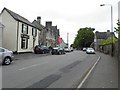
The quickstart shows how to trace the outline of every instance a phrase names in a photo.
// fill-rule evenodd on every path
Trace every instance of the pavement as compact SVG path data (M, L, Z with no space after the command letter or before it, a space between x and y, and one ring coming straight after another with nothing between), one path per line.
M98 55L101 57L99 61L91 73L83 84L81 88L118 88L118 64L120 64L116 59L108 55L101 53L98 52Z
M41 56L45 56L52 55L50 53L46 54L40 54L28 53L21 53L19 54L14 54L15 61L16 60L29 59L43 57Z

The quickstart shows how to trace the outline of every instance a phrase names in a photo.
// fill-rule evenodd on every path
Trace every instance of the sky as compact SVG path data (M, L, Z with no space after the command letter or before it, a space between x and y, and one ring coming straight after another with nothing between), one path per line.
M67 41L67 33L69 33L69 44L72 44L77 34L77 32L80 28L89 27L95 28L95 31L107 32L106 31L111 29L111 18L110 20L111 15L110 6L108 6L100 7L100 4L111 4L113 8L113 27L117 27L116 22L117 24L118 16L118 3L120 0L0 0L0 12L5 7L22 16L29 20L31 22L37 18L37 16L41 16L41 24L44 25L46 21L52 21L52 25L54 26L58 25L57 26L60 31L60 35L66 43Z

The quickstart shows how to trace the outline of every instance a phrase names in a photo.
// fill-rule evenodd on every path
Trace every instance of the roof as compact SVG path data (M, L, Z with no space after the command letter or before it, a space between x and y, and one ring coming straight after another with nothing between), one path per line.
M96 33L96 38L99 39L106 39L110 37L111 36L115 36L114 33L115 32L96 32L95 35Z
M34 24L36 27L37 28L40 30L44 29L45 27L41 24L40 24L35 20L31 23Z
M35 25L33 25L30 21L16 13L6 8L4 8L1 13L5 10L16 20L24 23L29 25L33 27L35 27Z

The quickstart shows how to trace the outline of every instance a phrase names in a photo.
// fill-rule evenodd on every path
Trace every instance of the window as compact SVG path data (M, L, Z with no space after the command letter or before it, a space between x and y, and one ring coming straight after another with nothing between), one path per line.
M33 28L32 29L32 34L35 38L37 35L37 29Z
M0 52L4 52L5 50L0 48Z
M27 49L28 47L28 39L26 38L21 38L21 48L23 49Z
M24 24L22 24L22 33L24 34L28 34L28 26Z

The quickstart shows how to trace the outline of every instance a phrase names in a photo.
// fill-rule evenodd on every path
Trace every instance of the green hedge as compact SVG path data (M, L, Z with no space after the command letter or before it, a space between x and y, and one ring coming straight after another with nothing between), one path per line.
M100 43L103 45L109 45L113 43L113 44L119 41L118 40L117 38L112 38L114 39L110 38L109 39L103 40L102 39Z

